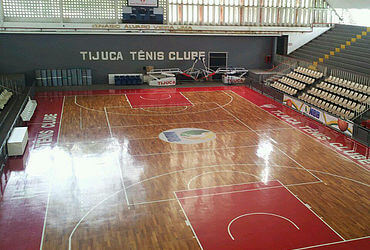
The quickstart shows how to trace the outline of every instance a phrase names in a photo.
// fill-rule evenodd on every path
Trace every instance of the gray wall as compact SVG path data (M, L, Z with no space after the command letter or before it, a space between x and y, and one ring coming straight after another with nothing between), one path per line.
M234 66L241 66L251 69L264 69L272 66L265 63L265 56L273 54L273 46L275 38L271 37L200 36L165 36L143 35L116 35L94 34L89 35L73 34L0 34L0 73L26 73L28 82L34 79L34 69L65 68L91 68L93 72L93 83L107 83L107 73L137 73L143 71L143 66L152 65L157 68L179 67L184 70L191 66L192 60L169 60L169 52L178 52L181 56L184 51L204 51L208 59L208 52L228 52L229 59L228 64ZM148 52L163 52L164 60L138 60L137 56L133 60L131 52L133 53L141 51ZM89 52L93 55L97 52L112 52L112 58L117 60L89 59L88 53L83 61L82 51ZM117 57L119 51L123 55L123 60Z

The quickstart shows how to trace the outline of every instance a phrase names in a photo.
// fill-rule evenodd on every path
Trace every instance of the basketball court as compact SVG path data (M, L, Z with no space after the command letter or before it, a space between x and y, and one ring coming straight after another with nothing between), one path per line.
M20 164L27 168L9 180L2 207L9 215L3 223L12 224L10 228L0 230L5 240L0 243L0 249L257 249L369 249L369 188L370 182L368 148L339 133L320 124L246 87L197 88L56 92L37 93L39 107L30 123L28 160ZM12 159L13 167L20 166L16 159Z

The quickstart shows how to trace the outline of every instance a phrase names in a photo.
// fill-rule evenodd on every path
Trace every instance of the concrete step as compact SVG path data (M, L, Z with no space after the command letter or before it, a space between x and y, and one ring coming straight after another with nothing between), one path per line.
M341 42L344 38L344 41L349 41L356 36L343 36L339 34L327 34L322 38L326 37L325 38L333 40L341 40ZM354 43L362 44L368 46L370 45L370 38L368 36L364 36L360 39L356 39L356 42Z
M317 60L317 57L313 55L307 54L303 52L297 51L294 52L289 55L291 56L298 59L302 59L308 61L310 63L312 63Z
M367 62L359 61L346 58L340 56L340 54L337 55L339 56L330 57L329 61L330 60L333 60L338 62L359 66L357 67L369 68L369 63Z
M354 31L359 32L368 30L366 29L368 28L363 26L347 25L337 24L332 28L335 30L347 31L349 32Z
M319 46L326 47L330 47L334 52L335 48L339 48L341 44L345 44L343 43L337 43L328 41L316 40L316 39L306 45L302 46L316 46L321 47ZM368 54L370 53L370 49L367 48L369 47L364 47L360 45L355 43L351 43L351 45L345 48L351 49L354 51L360 52Z
M365 68L353 65L340 62L338 62L334 60L328 60L323 64L325 65L332 66L336 68L353 71L355 72L359 72L360 73L369 75L370 74L370 70L367 68Z
M351 50L350 51L350 47L347 47L347 48L343 50L343 48L339 53L335 53L335 56L339 55L347 58L352 58L353 60L364 61L368 61L370 57L370 53L358 52ZM328 50L330 49L328 47L312 46L304 46L302 47L297 50L302 51L309 53L309 51L317 52L321 53L321 57L325 54L326 54L330 55L330 51L335 51L332 49Z

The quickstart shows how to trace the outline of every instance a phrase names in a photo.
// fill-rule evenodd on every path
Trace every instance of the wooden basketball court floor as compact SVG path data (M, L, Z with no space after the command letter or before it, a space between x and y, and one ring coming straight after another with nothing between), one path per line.
M245 87L221 87L217 88L108 91L39 93L37 98L39 105L35 116L29 125L30 139L27 156L10 160L10 174L6 175L1 206L1 249L317 249L369 249L370 220L368 148ZM365 156L365 160L357 161L346 156L331 146L340 143ZM321 135L315 137L291 124L294 119L301 122L301 127L317 128ZM278 107L292 118L283 120L267 110ZM326 144L320 139L324 136L336 139L335 144Z

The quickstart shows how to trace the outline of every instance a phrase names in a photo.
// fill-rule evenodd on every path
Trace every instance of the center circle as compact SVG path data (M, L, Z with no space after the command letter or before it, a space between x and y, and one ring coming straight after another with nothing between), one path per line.
M213 132L205 129L195 128L174 128L176 129L172 129L164 131L159 134L159 139L169 143L182 144L197 144L207 142L215 139L217 135Z

